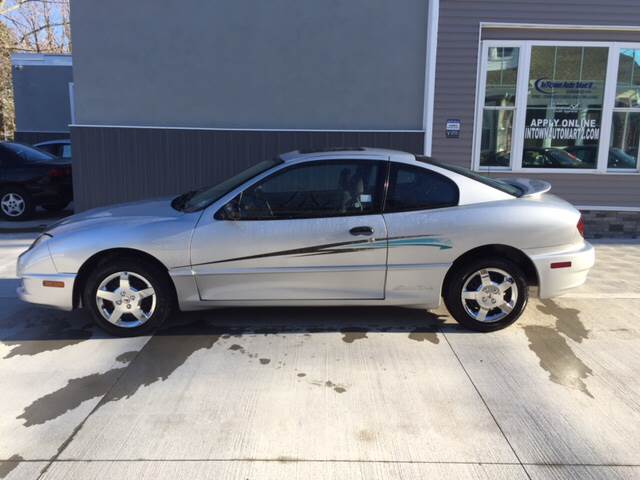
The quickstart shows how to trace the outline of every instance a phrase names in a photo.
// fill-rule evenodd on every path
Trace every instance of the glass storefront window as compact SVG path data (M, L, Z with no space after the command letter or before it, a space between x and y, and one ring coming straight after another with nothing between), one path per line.
M640 107L640 49L621 49L619 57L615 106L621 108L633 108Z
M496 47L488 49L487 58L486 82L483 115L480 166L493 166L506 167L510 166L511 146L517 83L517 76L519 57L519 48Z
M517 74L519 55L519 48L488 48L486 87L485 94L485 106L504 107L515 106L515 99L517 83Z
M635 169L637 165L638 153L638 147L640 143L640 112L614 112L611 133L611 140L607 166L610 169Z
M548 168L595 169L597 165L597 154L599 145L608 49L604 47L568 47L532 46L531 53L529 80L524 135L524 146L522 154L522 168Z
M635 169L638 165L638 151L640 144L640 49L620 49L615 101L612 119L610 146L607 165L607 169Z
M485 40L483 47L481 73L483 80L474 135L474 165L482 169L497 168L508 171L536 169L552 171L640 173L640 43L521 41Z

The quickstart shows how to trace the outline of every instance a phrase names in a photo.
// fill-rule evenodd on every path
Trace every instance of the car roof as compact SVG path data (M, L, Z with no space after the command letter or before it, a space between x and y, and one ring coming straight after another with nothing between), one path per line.
M323 159L343 159L366 158L382 158L392 160L408 161L415 160L415 155L401 151L388 149L364 147L339 147L337 148L329 148L307 149L297 150L282 154L280 157L284 162L289 162L302 160Z
M61 143L65 144L69 144L72 142L68 139L62 139L58 140L54 140L39 142L33 145L35 146L55 144Z

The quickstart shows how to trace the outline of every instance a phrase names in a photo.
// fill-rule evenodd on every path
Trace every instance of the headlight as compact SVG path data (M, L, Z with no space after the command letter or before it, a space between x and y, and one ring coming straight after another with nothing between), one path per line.
M44 233L39 235L31 245L28 250L31 250L35 248L39 245L53 237L48 233Z

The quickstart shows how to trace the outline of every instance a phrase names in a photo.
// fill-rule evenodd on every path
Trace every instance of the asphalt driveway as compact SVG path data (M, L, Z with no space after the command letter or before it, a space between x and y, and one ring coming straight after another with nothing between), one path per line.
M0 248L0 479L44 478L48 479L127 478L141 479L213 478L236 479L328 478L343 479L437 478L441 479L640 478L640 243L598 243L598 263L587 285L567 296L550 301L532 300L524 317L513 327L489 335L460 330L443 309L435 312L398 308L228 309L176 317L174 324L152 337L112 339L93 328L84 312L64 313L24 305L15 298L15 258L34 237L26 235L2 235Z

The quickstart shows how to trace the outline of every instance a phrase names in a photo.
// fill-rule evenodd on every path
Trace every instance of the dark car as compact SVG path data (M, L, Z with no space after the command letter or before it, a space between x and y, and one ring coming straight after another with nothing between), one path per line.
M21 220L29 218L33 213L37 205L49 211L56 211L64 209L72 200L72 181L71 162L57 157L39 149L18 143L0 142L0 217L10 220Z
M609 150L608 163L608 168L635 169L637 161L637 149L630 149L626 151L616 147L611 147ZM597 162L598 151L598 147L594 145L584 145L580 146L571 146L566 148L565 151L594 166L594 169Z
M524 148L523 155L522 166L526 168L594 168L595 166L582 161L574 155L564 150L551 147L543 148Z
M626 169L636 169L637 160L636 156L634 156L629 152L616 147L613 147L609 149L608 166L609 168Z
M482 151L480 157L480 167L489 167L493 166L500 167L507 167L510 165L510 161L511 151Z
M57 157L59 157L65 160L71 161L72 155L71 141L67 139L62 139L58 140L55 140L38 143L33 145L35 147L41 150L43 150Z

